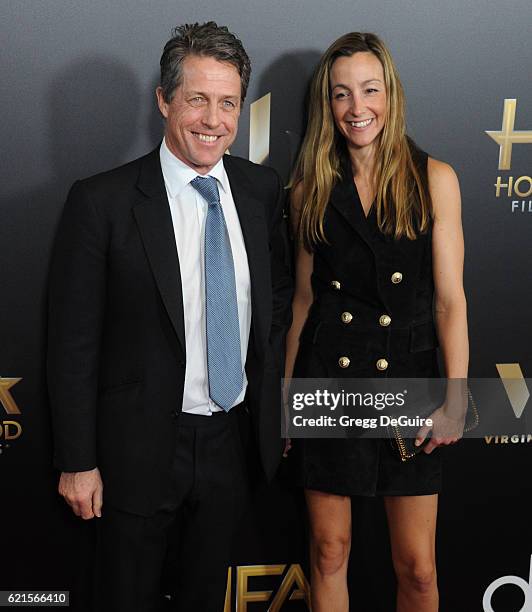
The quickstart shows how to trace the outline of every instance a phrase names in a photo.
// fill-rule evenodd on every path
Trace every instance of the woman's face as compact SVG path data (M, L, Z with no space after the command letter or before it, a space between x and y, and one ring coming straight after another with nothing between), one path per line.
M330 75L331 97L331 108L337 128L346 140L347 147L351 149L355 148L359 149L374 145L378 136L384 127L386 112L386 95L383 68L379 60L372 52L357 52L351 56L337 58L332 66Z

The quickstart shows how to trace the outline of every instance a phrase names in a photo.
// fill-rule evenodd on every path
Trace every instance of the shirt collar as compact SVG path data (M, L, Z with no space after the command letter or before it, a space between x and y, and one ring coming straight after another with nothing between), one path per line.
M175 156L169 149L164 137L160 147L160 161L166 188L170 197L177 197L180 193L192 180L198 176L203 176ZM225 192L229 192L229 183L222 157L209 172L207 176L211 176L217 180L219 185Z

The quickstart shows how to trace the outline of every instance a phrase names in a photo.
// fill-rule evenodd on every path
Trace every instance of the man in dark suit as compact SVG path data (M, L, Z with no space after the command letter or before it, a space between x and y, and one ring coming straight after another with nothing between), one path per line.
M166 122L164 139L156 151L116 169L75 183L68 196L55 243L50 276L48 374L55 438L55 464L62 472L58 489L77 515L85 519L98 517L98 559L95 609L155 611L169 533L178 533L183 559L174 585L179 611L222 611L231 540L247 491L247 468L239 432L248 420L265 476L273 476L283 450L280 435L280 380L282 375L285 333L290 322L291 281L282 212L283 188L275 171L225 154L234 140L250 74L250 63L240 41L226 29L211 22L178 27L163 51L157 101Z

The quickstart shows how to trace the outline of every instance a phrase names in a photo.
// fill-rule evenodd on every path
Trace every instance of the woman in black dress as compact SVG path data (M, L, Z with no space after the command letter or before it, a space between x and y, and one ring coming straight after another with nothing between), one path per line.
M293 176L291 199L292 228L296 239L296 289L293 305L293 324L288 336L286 376L323 378L439 377L436 349L440 344L446 377L465 379L468 365L468 341L465 297L463 289L463 242L458 181L452 167L425 154L406 136L402 87L389 51L376 35L352 32L340 38L323 54L312 83L307 132ZM440 424L445 421L444 405L433 414L435 423L430 440L414 458L403 463L387 439L340 439L298 440L295 450L300 484L304 487L311 527L311 583L313 612L349 610L346 575L351 539L351 495L383 495L388 521L395 572L398 580L397 611L434 612L439 608L435 563L435 529L441 469L438 446L454 443L459 436ZM429 432L425 429L417 434L419 446Z

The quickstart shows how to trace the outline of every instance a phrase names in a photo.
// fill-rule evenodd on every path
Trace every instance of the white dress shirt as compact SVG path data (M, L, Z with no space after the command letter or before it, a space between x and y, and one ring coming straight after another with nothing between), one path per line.
M182 287L186 350L186 369L182 410L189 413L209 416L222 409L209 398L206 334L204 241L207 202L189 183L200 174L172 154L163 138L160 150L160 161L170 208L179 259ZM247 256L240 223L222 158L207 174L217 180L221 206L223 211L230 241L235 271L244 389L232 405L242 402L248 385L244 369L249 341L251 317L250 278Z

